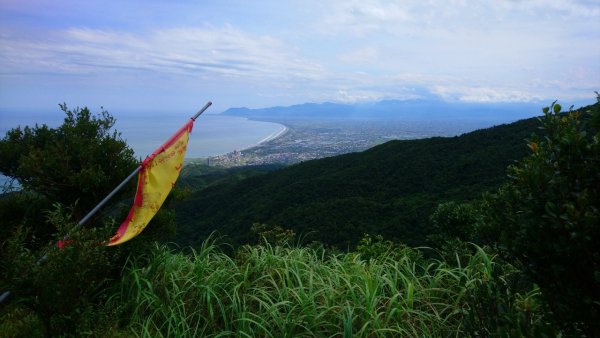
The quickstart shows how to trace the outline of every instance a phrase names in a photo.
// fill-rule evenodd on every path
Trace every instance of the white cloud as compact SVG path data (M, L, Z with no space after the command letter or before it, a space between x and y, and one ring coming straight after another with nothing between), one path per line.
M381 91L375 91L353 90L347 90L341 89L327 99L335 102L350 103L364 102L380 100L386 97Z
M493 0L473 1L455 0L451 1L441 0L404 0L398 1L366 0L364 1L338 1L330 2L330 6L317 26L321 33L338 35L353 34L359 37L367 37L370 33L379 32L401 36L427 36L435 32L454 32L474 29L485 31L501 30L525 23L532 23L542 31L545 27L567 23L578 24L581 20L600 19L600 4L594 1L560 0L515 0L501 1Z
M456 100L466 102L528 102L538 100L542 99L541 98L526 92L515 90L506 90L481 87L472 87L454 86L450 87L446 86L434 86L432 89L433 92L445 99L452 100Z
M536 15L554 16L558 18L578 20L576 19L584 17L600 17L600 7L597 1L573 0L527 0L523 1L515 0L510 1L492 1L491 4L497 11L509 10L510 11L523 11L530 15Z
M395 91L393 87L420 88L448 99L470 101L524 101L552 97L578 97L589 95L600 86L600 34L600 3L596 1L555 0L483 1L465 1L415 0L389 1L370 0L366 1L332 1L316 26L318 31L333 44L340 42L341 47L335 60L343 64L330 62L329 68L345 73L346 82L355 86L346 86L348 91L378 86L387 92L407 93L402 90ZM362 71L372 76L353 77L347 74Z
M327 34L346 33L350 32L359 35L363 35L370 32L380 30L385 23L394 22L404 22L410 20L410 16L402 7L400 3L394 3L375 1L371 0L359 1L343 1L334 3L328 14L321 27L322 32Z
M92 82L96 87L88 90L93 97L101 88L108 93L120 84L121 88L115 97L132 88L153 89L158 97L167 89L176 94L209 90L239 105L263 106L314 101L332 101L353 102L369 100L423 97L434 94L450 100L483 101L505 100L520 101L538 98L587 97L600 88L600 5L599 1L551 0L472 0L401 0L338 0L323 2L242 2L211 4L189 2L180 6L165 2L135 13L135 20L122 14L139 6L134 3L111 6L99 1L81 2L35 2L35 6L11 0L0 7L0 45L0 81L5 97L12 97L17 79L22 86L22 97L30 96L29 87L45 93L50 88L76 96L82 86ZM264 14L269 9L278 13L272 20L265 20ZM71 87L58 88L61 82Z
M342 62L350 64L366 64L373 63L377 61L380 53L378 49L373 47L367 47L363 48L357 49L340 55L339 57Z
M242 77L309 79L320 78L322 70L320 65L303 59L294 48L277 39L267 35L255 36L226 25L222 28L208 27L176 28L152 31L144 34L136 34L123 32L81 28L73 28L48 34L46 38L36 39L22 38L9 34L3 34L0 38L1 71L5 74L14 72L43 73L63 72L77 74L113 71L122 72L143 70L153 72L194 75L203 74L217 74L221 76Z

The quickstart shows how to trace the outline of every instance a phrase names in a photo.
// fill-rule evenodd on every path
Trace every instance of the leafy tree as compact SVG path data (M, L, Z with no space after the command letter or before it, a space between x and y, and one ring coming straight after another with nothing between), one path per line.
M66 104L59 104L60 108L65 114L64 122L59 127L51 128L46 125L19 127L9 130L0 142L0 173L15 179L20 183L22 190L0 197L0 214L5 220L0 228L0 232L4 238L8 238L18 224L28 224L36 240L30 243L34 248L47 243L56 229L44 218L44 210L50 210L56 202L71 209L73 220L80 219L100 201L134 169L137 164L133 151L113 128L117 120L103 109L99 114L92 114L87 107L70 110ZM122 193L131 195L133 190L123 189ZM117 195L112 201L119 201Z
M19 181L23 189L0 196L0 216L3 220L0 228L2 239L0 246L0 292L11 290L14 304L19 305L10 312L0 314L0 318L10 318L21 312L38 315L46 335L105 335L94 330L112 327L113 309L103 307L111 281L118 277L128 255L143 251L149 242L174 233L174 213L162 207L145 233L126 245L110 248L99 244L109 239L119 225L110 217L98 217L88 222L86 227L70 235L70 243L63 249L56 248L56 240L62 238L84 214L90 210L130 173L138 163L132 151L113 128L115 120L106 110L94 116L88 108L70 110L62 103L61 108L66 115L63 124L55 129L45 125L11 129L0 142L0 172ZM129 204L114 209L116 218L121 220ZM47 255L46 264L35 264L42 255ZM133 198L133 189L123 189L122 193ZM120 201L118 195L111 202Z
M17 179L24 189L42 195L54 203L58 202L64 205L76 205L74 214L79 217L97 203L137 166L133 151L120 137L120 133L111 130L116 121L105 109L95 117L87 107L70 110L62 103L59 108L66 114L63 124L57 128L51 128L46 125L37 125L33 127L15 128L7 132L6 136L0 142L0 173Z
M459 203L452 201L440 204L430 217L432 232L434 235L429 236L441 240L456 238L467 241L474 241L474 233L481 216L479 211L476 206L470 203Z
M289 245L293 244L294 239L296 235L293 230L289 229L285 229L278 225L272 227L267 224L261 223L253 223L251 228L252 232L258 235L260 243L272 245L277 246L283 246L287 244Z
M47 336L81 336L85 335L102 336L115 325L114 321L116 308L102 306L106 303L108 295L106 291L119 275L123 265L121 262L127 257L127 248L108 248L98 244L104 239L108 238L114 230L114 226L107 225L85 228L72 234L69 244L62 249L52 246L46 246L41 250L29 250L24 248L31 235L26 226L19 226L12 236L2 242L0 254L0 266L2 270L0 277L0 291L10 290L13 298L8 308L0 313L5 316L0 322L0 326L14 326L20 322L19 318L9 319L20 312L29 313L31 325L41 321L41 331ZM57 228L59 232L63 233L74 226L70 212L57 203L54 209L44 213L48 222ZM42 265L38 260L43 253L47 258ZM38 333L31 333L30 337L42 336Z
M569 324L571 330L583 330L592 336L600 335L598 323L600 319L600 223L600 135L598 125L599 103L585 113L574 111L562 113L560 105L554 104L543 109L542 128L548 134L543 139L533 135L528 145L532 153L516 165L509 167L510 183L491 198L488 218L500 237L499 243L507 252L520 261L526 273L538 284L558 321Z

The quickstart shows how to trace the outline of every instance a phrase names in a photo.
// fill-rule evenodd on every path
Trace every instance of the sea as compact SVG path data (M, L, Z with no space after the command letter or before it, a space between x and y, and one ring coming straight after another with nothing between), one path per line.
M190 138L186 158L200 158L214 156L248 148L254 146L279 134L285 130L285 126L276 123L250 120L246 118L205 113L196 120ZM140 113L117 116L114 129L120 132L122 137L135 152L136 156L144 158L155 150L183 125L188 121L189 117L165 113L140 114ZM36 124L46 124L51 127L58 127L63 121L64 115L56 113L42 114L12 113L0 112L0 136L4 137L7 131L18 126L32 126Z
M185 159L204 158L224 154L249 148L279 135L285 131L287 127L276 123L250 120L246 118L204 113L195 121L190 138ZM134 150L136 157L142 159L149 155L190 119L182 114L166 113L129 113L115 116L116 122L114 129L121 133L121 137ZM0 137L4 137L7 131L13 128L45 124L51 127L57 127L63 123L64 113L60 112L43 114L39 113L15 112L0 111ZM8 179L0 174L0 188Z

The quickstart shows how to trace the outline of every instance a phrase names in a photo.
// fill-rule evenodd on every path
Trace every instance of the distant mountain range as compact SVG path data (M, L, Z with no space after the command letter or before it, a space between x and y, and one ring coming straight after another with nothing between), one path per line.
M259 109L239 108L231 108L221 113L225 115L241 116L253 119L268 120L303 119L358 119L381 120L441 120L450 119L481 120L507 122L534 116L541 114L541 103L476 103L448 102L441 100L430 99L426 100L416 99L414 100L387 100L375 102L351 104L329 103L307 103L283 107L279 106Z

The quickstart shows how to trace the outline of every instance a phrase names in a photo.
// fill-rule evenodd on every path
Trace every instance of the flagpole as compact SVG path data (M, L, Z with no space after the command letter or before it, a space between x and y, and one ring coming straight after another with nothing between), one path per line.
M199 116L200 115L213 104L212 103L211 101L208 101L203 108L198 111L191 119L195 121Z
M86 215L71 229L68 232L63 238L63 241L65 241L69 238L71 234L77 230L84 224L100 209L120 190L142 169L141 163L136 169L115 188L100 202ZM203 108L200 109L191 119L195 121L202 113L212 105L212 101L208 101ZM37 263L40 264L44 263L48 257L47 253L39 259Z
M141 163L137 168L114 189L86 215L63 237L63 241L67 240L73 232L80 228L84 224L101 208L121 189L142 169ZM212 101L208 101L203 108L200 109L191 119L194 121L206 110L212 105ZM10 291L5 291L0 296L0 305L10 297L11 293ZM45 253L37 262L37 264L40 265L46 262L48 258L48 253Z
M141 170L142 166L140 165L126 178L97 205L85 216L80 220L76 226L71 229L63 239L64 240L68 239L70 233L74 232L86 222L120 190L124 186ZM206 105L195 114L191 119L195 121L197 117L203 113L213 103L209 101Z
M124 186L142 169L140 164L135 170L112 191L97 205L72 228L68 232L63 238L63 241L67 240L71 236L69 235L78 229L86 222ZM41 265L47 261L49 257L49 253L45 253L45 254L37 260L37 265ZM10 291L5 291L0 297L0 304L1 304L10 297L11 293Z
M77 225L70 230L63 240L67 239L70 233L77 230L81 226L85 223L109 200L138 173L141 169L141 165L140 165L112 191L95 207L85 216L79 221Z

